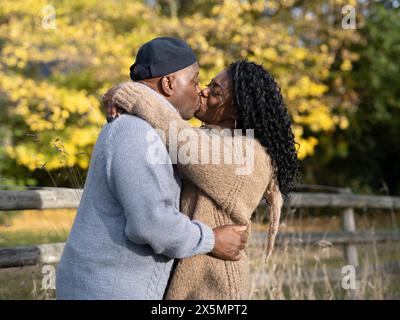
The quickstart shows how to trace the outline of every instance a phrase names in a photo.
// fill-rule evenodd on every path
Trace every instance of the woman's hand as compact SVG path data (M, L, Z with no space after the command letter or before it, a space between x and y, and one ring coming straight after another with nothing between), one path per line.
M119 116L120 114L124 113L133 114L131 115L137 114L139 105L141 106L146 103L144 100L150 95L154 94L153 98L159 99L155 92L143 85L129 81L130 82L123 83L116 86L107 91L103 98L103 103L106 113L107 117L107 121L110 122ZM143 91L147 89L150 92ZM138 105L139 101L142 103Z
M107 121L107 122L111 122L115 119L121 114L125 112L114 103L113 102L113 97L114 95L121 86L122 85L117 85L108 90L103 96L102 99L102 103L105 110Z

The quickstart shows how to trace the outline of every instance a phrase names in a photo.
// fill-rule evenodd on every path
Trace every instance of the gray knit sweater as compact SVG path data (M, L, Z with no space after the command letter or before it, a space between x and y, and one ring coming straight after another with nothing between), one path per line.
M149 130L154 130L148 123L134 116L122 115L116 120L104 126L95 145L83 194L74 224L66 244L61 261L57 269L56 287L58 299L162 299L171 270L174 258L182 258L210 252L214 245L214 236L211 228L197 221L192 221L186 216L179 212L180 181L171 164L150 164L146 156L149 146L146 136ZM161 152L160 157L169 157L161 138L155 139Z

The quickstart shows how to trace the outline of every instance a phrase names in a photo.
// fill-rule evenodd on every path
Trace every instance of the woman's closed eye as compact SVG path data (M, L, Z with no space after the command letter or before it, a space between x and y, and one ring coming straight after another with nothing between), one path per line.
M213 96L217 96L222 97L222 92L220 92L219 88L215 88L217 87L213 84L215 83L210 82L210 83L206 85L209 89L210 87L210 91Z

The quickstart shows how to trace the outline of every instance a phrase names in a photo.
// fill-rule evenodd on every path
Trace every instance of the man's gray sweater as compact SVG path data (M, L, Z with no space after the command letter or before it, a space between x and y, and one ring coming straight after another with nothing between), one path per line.
M180 182L170 162L162 164L152 164L147 155L150 146L157 149L161 158L170 159L164 145L152 127L145 121L131 115L122 115L111 123L104 126L95 145L82 197L74 223L57 270L56 286L58 299L162 299L172 267L174 258L183 258L210 252L214 245L214 236L211 228L197 221L192 221L186 216L179 212ZM148 141L149 130L152 137L156 137L154 141Z

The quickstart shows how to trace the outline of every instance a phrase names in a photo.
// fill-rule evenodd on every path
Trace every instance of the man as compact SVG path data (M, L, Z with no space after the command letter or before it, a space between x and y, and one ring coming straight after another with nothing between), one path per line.
M198 221L192 221L179 211L180 180L171 163L153 164L145 159L149 144L146 138L153 129L149 124L139 118L127 115L122 115L103 128L95 145L83 194L76 218L57 271L57 299L162 299L170 274L174 259L209 253L226 260L238 260L246 240L243 226L229 225L213 229ZM132 80L141 82L165 97L185 119L191 118L199 106L198 64L192 51L183 41L173 38L157 38L142 46L131 69ZM169 156L165 147L158 136L159 156L164 159Z

